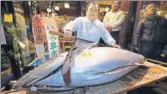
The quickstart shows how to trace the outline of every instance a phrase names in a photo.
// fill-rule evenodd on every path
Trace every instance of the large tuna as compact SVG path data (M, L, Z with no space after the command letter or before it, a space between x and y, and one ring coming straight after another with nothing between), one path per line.
M21 87L29 88L29 87L33 86L37 88L38 89L54 91L67 90L79 87L88 86L98 85L108 83L117 80L133 70L140 66L143 61L144 61L144 57L141 55L125 50L115 48L107 47L95 47L93 48L87 49L83 51L79 54L74 57L71 61L70 68L71 69L70 74L71 82L69 86L66 86L63 79L62 72L62 66L65 60L68 53L68 52L61 53L57 58L52 59L36 68L32 71L23 76L22 78L18 80L18 81L14 87L15 89Z

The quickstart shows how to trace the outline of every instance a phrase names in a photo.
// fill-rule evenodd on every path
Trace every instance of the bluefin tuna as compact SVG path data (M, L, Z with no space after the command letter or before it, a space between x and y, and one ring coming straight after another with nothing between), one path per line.
M70 65L70 70L71 68L70 74L71 82L69 86L67 86L63 80L62 71L62 66L68 53L68 52L61 53L58 57L54 58L43 64L39 66L30 72L26 74L21 78L18 81L13 88L15 89L21 87L27 88L31 87L35 87L39 90L59 91L73 89L78 87L91 86L103 84L112 82L119 79L138 67L142 65L141 63L144 62L144 58L142 55L131 52L126 50L108 47L95 47L93 48L87 49L83 51L79 54L72 58Z

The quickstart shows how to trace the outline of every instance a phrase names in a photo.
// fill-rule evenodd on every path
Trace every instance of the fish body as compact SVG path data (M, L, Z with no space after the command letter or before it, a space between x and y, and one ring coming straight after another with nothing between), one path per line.
M94 47L96 48L87 49L82 52L78 55L71 59L70 70L71 68L70 75L71 81L70 86L66 86L66 85L63 80L62 71L62 66L64 62L67 52L65 53L60 54L60 56L41 65L35 69L30 73L27 74L20 79L15 86L15 88L20 87L29 87L34 86L39 89L43 90L56 91L67 90L79 87L90 86L98 85L108 83L117 80L133 70L140 66L144 59L145 58L141 55L125 50L115 48L107 47ZM24 80L27 82L26 84ZM28 80L25 79L30 79Z

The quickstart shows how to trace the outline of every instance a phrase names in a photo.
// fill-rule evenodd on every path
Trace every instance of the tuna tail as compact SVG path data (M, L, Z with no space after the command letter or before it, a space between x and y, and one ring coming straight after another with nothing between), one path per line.
M68 53L64 53L64 54L58 56L57 58L59 58L57 62L56 61L55 62L56 58L54 58L45 63L42 64L33 70L26 74L18 80L14 86L11 88L16 89L20 87L28 87L32 85L36 82L53 74L53 73L58 72L56 71L60 69L59 68L63 65L65 58L67 54Z

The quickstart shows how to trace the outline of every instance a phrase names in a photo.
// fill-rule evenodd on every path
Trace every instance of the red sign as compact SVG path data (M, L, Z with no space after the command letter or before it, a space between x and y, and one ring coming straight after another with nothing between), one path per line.
M32 18L32 28L33 32L34 40L36 44L42 44L45 40L45 31L41 17L38 13L37 15L33 15Z

